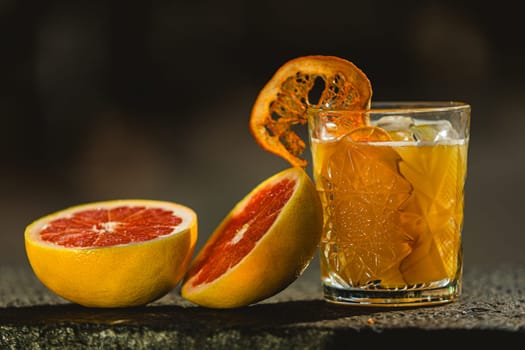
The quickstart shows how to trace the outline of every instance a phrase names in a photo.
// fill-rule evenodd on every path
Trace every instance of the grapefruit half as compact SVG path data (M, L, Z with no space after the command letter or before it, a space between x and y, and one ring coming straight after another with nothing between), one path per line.
M181 295L186 299L201 306L212 308L233 308L245 306L265 299L277 293L285 288L301 275L315 255L320 240L322 227L322 210L320 201L313 183L302 167L291 167L268 178L255 187L247 196L235 205L209 238L192 263L183 281Z
M75 303L90 307L125 307L143 305L162 297L179 283L187 269L194 251L197 238L197 217L193 210L185 206L170 202L146 200L116 200L85 204L65 209L38 219L29 225L25 231L25 246L28 259L35 274L45 286L61 297Z

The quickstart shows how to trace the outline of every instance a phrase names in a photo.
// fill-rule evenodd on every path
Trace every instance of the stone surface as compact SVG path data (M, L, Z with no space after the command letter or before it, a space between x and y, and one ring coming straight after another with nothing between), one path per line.
M457 338L495 340L499 341L525 336L525 266L502 266L488 270L465 268L463 295L459 301L439 306L412 308L396 308L348 307L327 303L322 300L317 268L313 265L294 283L276 296L249 307L229 310L215 310L198 307L182 299L176 290L159 300L144 307L124 309L91 309L68 303L47 290L34 276L28 267L0 267L0 349L60 349L64 348L89 349L93 348L116 349L167 349L172 348L195 349L329 349L369 342L374 344L400 342L430 341L434 344L446 344Z

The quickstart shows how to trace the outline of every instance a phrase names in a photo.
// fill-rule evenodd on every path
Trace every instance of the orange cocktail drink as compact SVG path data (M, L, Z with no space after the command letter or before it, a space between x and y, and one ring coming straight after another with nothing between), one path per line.
M461 292L462 260L461 232L463 224L464 184L466 175L470 106L457 102L425 102L421 103L372 103L372 109L365 111L334 111L312 110L309 116L309 127L314 179L324 208L324 226L320 249L321 276L326 300L334 302L373 305L416 305L448 302L457 299Z

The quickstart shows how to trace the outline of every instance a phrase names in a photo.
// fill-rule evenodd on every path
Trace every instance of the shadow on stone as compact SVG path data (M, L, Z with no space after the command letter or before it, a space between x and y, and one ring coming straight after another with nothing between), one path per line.
M369 315L379 310L375 308L348 307L330 304L320 300L309 300L307 301L294 301L275 303L261 303L246 307L234 309L211 309L192 306L186 307L174 305L156 305L132 308L112 309L88 308L74 304L46 305L0 309L0 324L23 325L31 325L73 323L112 325L145 326L164 329L175 328L179 329L196 327L196 326L224 328L235 327L271 327L279 325L288 325L300 323L307 323L338 319L352 316Z

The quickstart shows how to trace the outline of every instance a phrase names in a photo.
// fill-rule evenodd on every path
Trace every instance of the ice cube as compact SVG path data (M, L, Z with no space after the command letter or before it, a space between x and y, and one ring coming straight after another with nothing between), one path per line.
M403 116L385 116L376 121L376 126L377 126L387 131L393 131L408 130L415 123L411 117Z
M437 121L426 121L417 123L409 128L413 133L417 141L433 141L452 140L458 138L458 134L449 121L445 120L441 120Z
M414 120L410 117L398 115L399 116L389 116L383 117L376 121L376 126L380 127L389 133L393 141L414 141L415 139L413 133L409 130L414 124Z
M417 140L414 137L413 133L409 130L395 130L391 131L388 131L389 134L393 142L394 141L413 141Z

